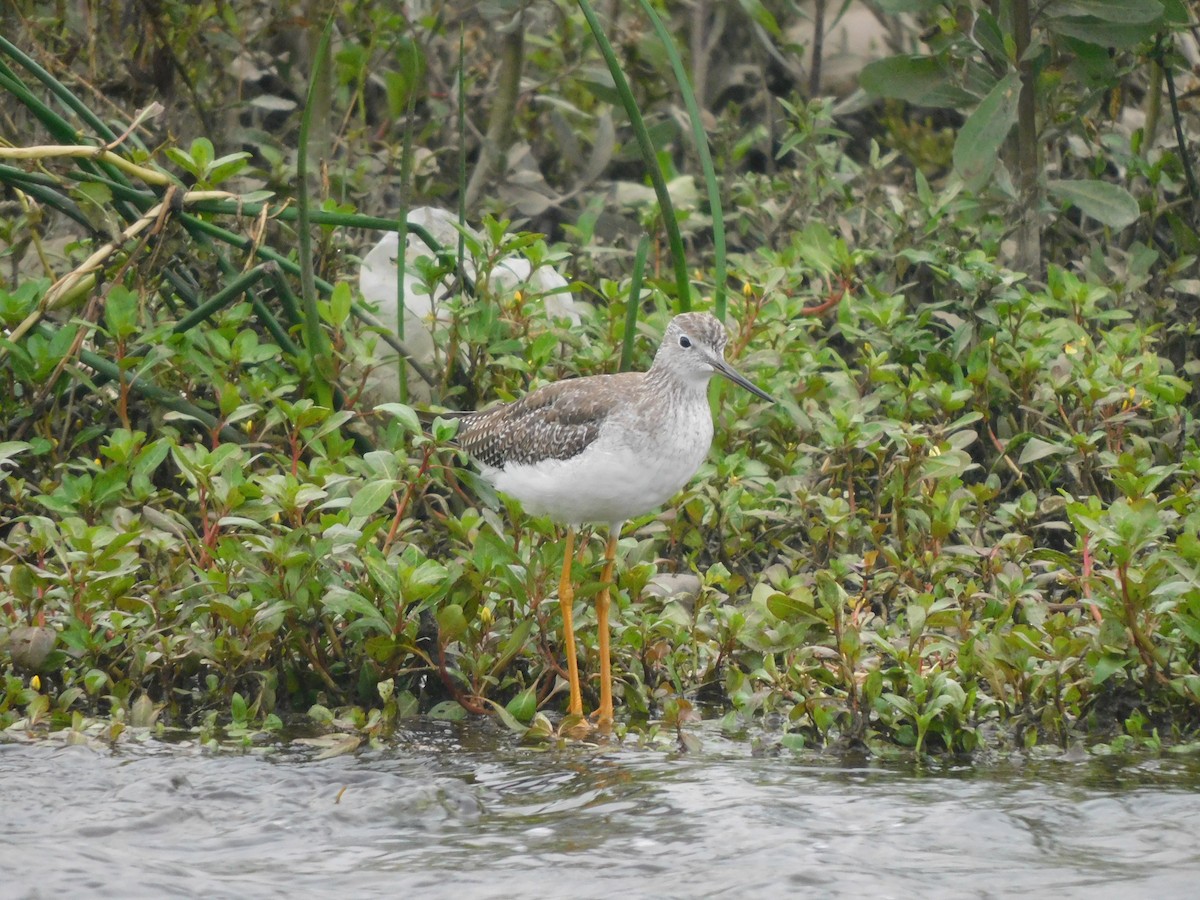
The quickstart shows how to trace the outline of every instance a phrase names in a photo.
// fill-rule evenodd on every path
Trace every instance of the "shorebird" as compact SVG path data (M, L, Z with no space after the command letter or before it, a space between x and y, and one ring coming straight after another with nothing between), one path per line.
M624 522L662 506L693 478L710 448L714 429L706 390L712 375L719 374L768 402L774 399L740 374L723 358L728 335L720 321L708 313L683 313L671 319L649 371L581 377L550 383L515 401L480 411L459 414L458 444L477 461L483 477L498 490L517 499L528 514L545 515L567 527L559 596L570 690L568 713L583 716L573 621L574 591L570 576L577 528L584 524L607 525L608 531L600 591L596 600L601 672L598 727L606 731L613 722L611 659L609 626L610 592L617 542Z

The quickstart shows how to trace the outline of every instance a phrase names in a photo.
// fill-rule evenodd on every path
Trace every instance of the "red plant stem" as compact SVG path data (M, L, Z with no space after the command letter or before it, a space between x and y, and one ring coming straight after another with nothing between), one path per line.
M1089 606L1094 621L1098 624L1102 624L1102 614L1093 600L1091 594L1091 581L1093 570L1093 557L1090 550L1090 535L1085 533L1082 537L1082 593Z
M433 450L433 445L427 445L424 451L422 461L416 475L408 484L403 497L398 505L389 530L384 542L384 550L390 547L397 534L400 524L405 516L410 505L418 482L427 474Z
M465 708L468 712L478 715L485 715L489 711L477 702L475 698L462 692L455 683L448 670L445 653L445 645L439 641L438 648L438 673L441 680L455 701Z
M851 284L845 277L840 278L838 287L821 303L813 307L807 307L800 310L800 315L805 316L815 316L820 315L837 306L845 296Z

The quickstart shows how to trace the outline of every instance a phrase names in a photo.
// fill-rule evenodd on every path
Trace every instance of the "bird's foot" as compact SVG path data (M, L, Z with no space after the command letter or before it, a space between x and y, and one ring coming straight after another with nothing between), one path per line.
M569 713L561 720L556 731L559 736L567 739L580 741L601 737L607 737L612 734L612 717L602 717L598 711L588 716Z
M560 737L578 741L585 740L593 735L594 727L587 718L579 714L568 714L560 723L557 730Z

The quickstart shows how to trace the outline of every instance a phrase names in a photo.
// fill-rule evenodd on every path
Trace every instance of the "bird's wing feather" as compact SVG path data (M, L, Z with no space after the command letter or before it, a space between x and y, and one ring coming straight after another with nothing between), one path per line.
M462 416L458 439L461 446L484 465L501 468L510 463L529 464L545 459L571 459L595 441L612 407L613 392L622 386L613 380L623 376L613 375L572 379L551 383L514 402L487 410Z

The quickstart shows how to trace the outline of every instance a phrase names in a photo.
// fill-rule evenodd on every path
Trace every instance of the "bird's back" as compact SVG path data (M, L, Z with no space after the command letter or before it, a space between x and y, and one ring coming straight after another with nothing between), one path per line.
M499 490L518 499L528 513L548 515L559 521L618 523L658 508L690 480L707 452L713 433L705 395L679 397L664 410L647 409L647 373L623 373L572 379L551 383L516 401L480 412L461 415L458 443L479 462L483 476Z
M596 440L605 421L614 412L614 399L636 391L638 381L646 373L624 373L615 375L596 375L550 383L515 401L478 412L461 414L457 442L485 467L501 469L510 464L531 465L546 460L565 460L577 456Z

